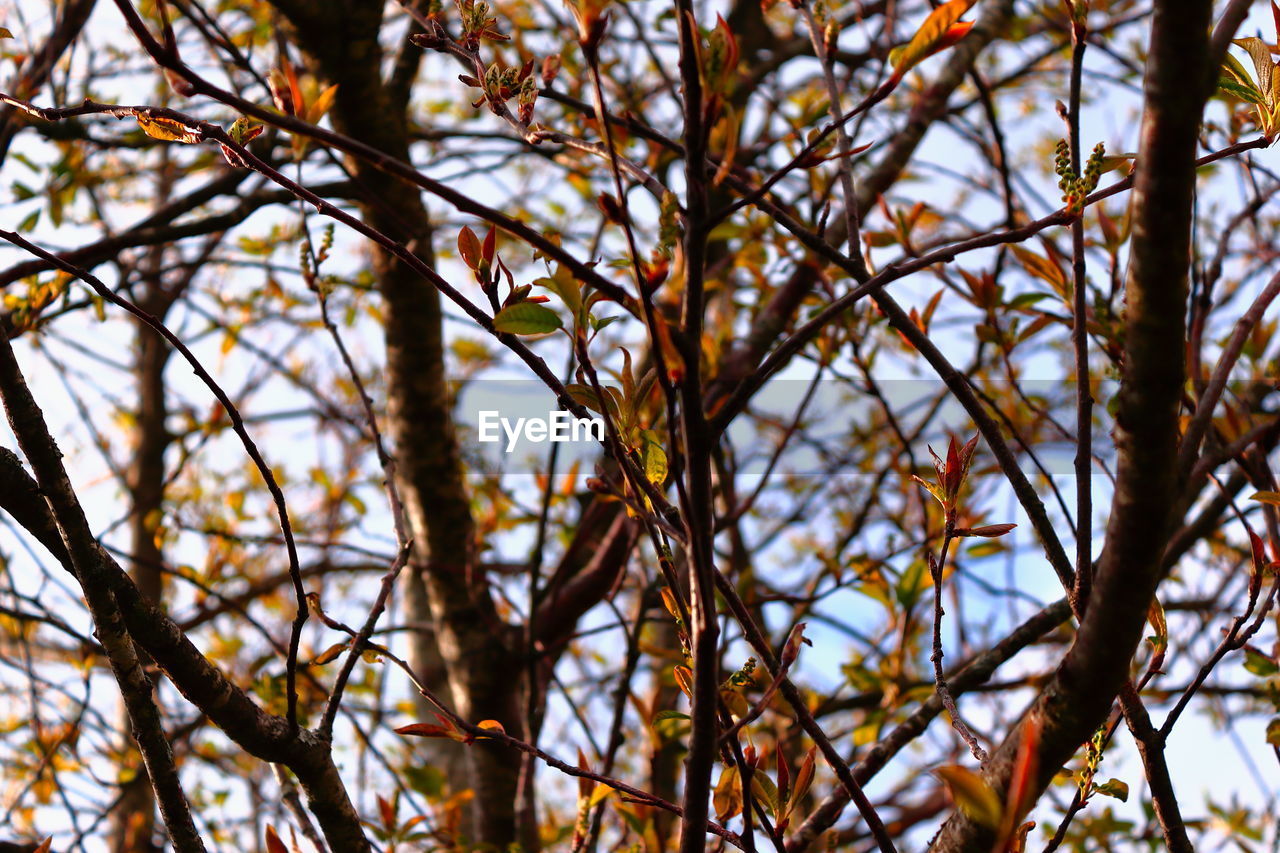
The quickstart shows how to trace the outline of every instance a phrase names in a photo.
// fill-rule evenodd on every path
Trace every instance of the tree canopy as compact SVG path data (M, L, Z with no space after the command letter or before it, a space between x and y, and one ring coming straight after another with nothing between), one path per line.
M1280 838L1273 809L1280 752L1280 490L1270 465L1280 438L1275 371L1279 177L1265 152L1280 131L1279 5L1101 0L670 0L314 2L310 0L18 0L0 27L0 181L11 194L0 233L0 396L9 422L0 442L0 751L6 843L25 851L798 851L1262 850Z

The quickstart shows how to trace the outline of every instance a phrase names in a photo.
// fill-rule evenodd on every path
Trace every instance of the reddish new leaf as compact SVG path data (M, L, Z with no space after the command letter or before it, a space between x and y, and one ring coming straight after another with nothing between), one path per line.
M288 853L287 847L271 825L267 825L265 832L265 841L267 853Z
M459 233L457 244L460 256L470 269L475 270L479 268L482 249L480 242L473 231L465 225Z

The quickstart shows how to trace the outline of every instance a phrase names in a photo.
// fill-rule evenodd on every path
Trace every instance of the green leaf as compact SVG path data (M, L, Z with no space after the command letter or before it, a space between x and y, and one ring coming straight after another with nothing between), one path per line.
M1218 88L1220 92L1224 92L1247 102L1261 106L1265 105L1263 96L1250 84L1240 83L1224 75L1219 81Z
M776 815L780 806L778 789L772 779L765 773L758 769L752 774L751 783L753 795L757 801L761 802L772 815Z
M1123 781L1112 778L1106 782L1101 784L1094 784L1093 791L1100 794L1117 799L1123 802L1127 801L1129 793L1129 786Z
M553 276L536 279L533 284L541 286L557 294L575 316L579 313L582 306L582 294L580 284L568 269L562 265L558 265Z
M1245 648L1244 668L1251 673L1260 677L1269 677L1280 672L1280 665L1270 658L1250 648Z
M1266 739L1268 744L1276 747L1280 747L1280 717L1275 717L1270 720L1266 729Z
M1257 91L1257 87L1252 78L1242 64L1235 57L1228 53L1225 58L1223 70L1226 76L1230 77L1242 85Z
M588 319L594 331L598 332L622 318L618 316L612 315L598 318L593 315Z
M926 564L924 560L916 559L902 573L895 588L895 596L900 605L905 608L909 608L914 605L923 591L926 581Z
M403 777L412 789L421 793L430 800L438 799L443 793L446 780L443 772L437 768L428 764L418 765L410 764L400 771Z
M1048 298L1053 298L1051 294L1040 292L1031 292L1020 294L1009 301L1008 307L1014 309L1029 307L1042 300Z
M540 304L532 302L520 302L503 308L494 318L494 326L500 332L521 335L533 335L550 333L562 327L561 318L553 311Z
M658 712L655 716L653 722L656 723L670 719L683 720L690 720L691 718L689 714L673 710L664 710Z

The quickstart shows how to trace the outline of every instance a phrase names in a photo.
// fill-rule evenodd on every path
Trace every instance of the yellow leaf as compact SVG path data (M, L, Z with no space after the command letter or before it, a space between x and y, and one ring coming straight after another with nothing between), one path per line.
M478 728L490 731L494 731L505 735L505 729L501 723L493 719L481 720L477 725Z
M1157 637L1161 644L1167 644L1168 635L1168 631L1164 608L1157 598L1153 598L1148 613L1148 621L1155 631Z
M307 121L312 124L317 124L329 110L333 103L338 85L334 84L323 91L310 106L307 113Z
M653 434L649 431L645 431L645 441L643 452L644 473L649 482L656 485L661 485L666 479L668 472L668 461L664 450Z
M155 118L136 113L135 117L140 127L148 136L164 141L194 144L201 142L201 135L180 122L165 118Z
M338 643L331 646L313 659L311 663L314 665L324 665L338 658L349 645L348 643Z
M614 790L604 785L597 785L588 798L587 805L588 809L594 809L599 803L612 794Z
M1249 499L1268 504L1280 506L1280 492L1272 491L1260 491L1253 494Z
M0 27L0 39L10 39L14 38L13 34L9 29L4 27ZM45 846L47 847L47 843Z
M999 829L1003 814L1003 808L998 796L980 775L964 767L956 765L938 767L934 772L947 786L956 805L973 820L992 829Z
M716 786L713 793L713 804L717 818L722 823L740 813L743 805L743 799L737 766L731 766L724 769Z

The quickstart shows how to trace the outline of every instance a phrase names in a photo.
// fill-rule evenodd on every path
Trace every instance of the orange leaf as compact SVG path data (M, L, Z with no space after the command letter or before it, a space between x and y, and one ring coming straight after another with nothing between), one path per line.
M330 109L335 98L338 85L334 84L326 89L318 95L315 101L309 107L307 113L307 121L312 124L317 124Z
M930 52L930 54L935 53L953 46L959 42L974 27L974 22L960 22L949 27Z
M505 734L505 730L501 723L495 720L488 719L480 721L477 725L478 728Z
M907 44L891 52L890 61L893 65L892 82L900 81L911 68L933 53L952 45L967 33L970 26L955 27L960 17L972 6L975 0L950 0L932 10L919 29Z
M692 671L687 667L678 665L674 667L674 674L677 686L692 700L693 676Z

